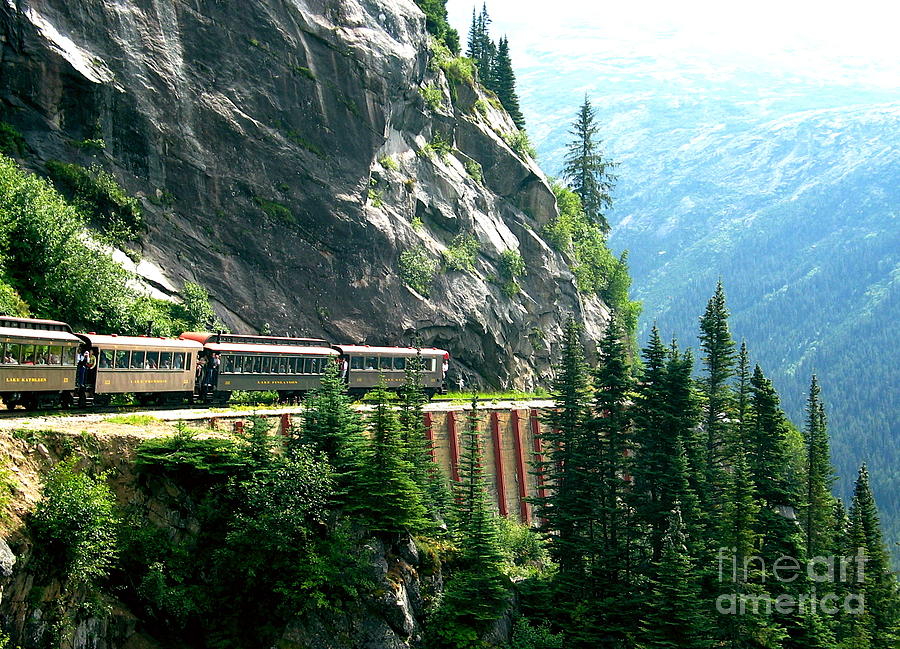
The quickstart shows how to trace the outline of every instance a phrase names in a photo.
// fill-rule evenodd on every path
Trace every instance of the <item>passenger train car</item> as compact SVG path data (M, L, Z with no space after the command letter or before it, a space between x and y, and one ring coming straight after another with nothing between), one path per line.
M319 386L328 363L337 363L351 393L360 394L381 383L394 390L406 384L406 366L417 358L422 360L422 387L430 397L443 390L450 355L445 350L330 344L323 339L187 332L176 339L159 337L77 334L64 322L0 316L0 397L10 410L20 405L28 409L52 405L107 405L116 394L133 394L140 404L180 403L185 401L225 403L234 391L276 391L283 400L295 401ZM83 353L89 351L86 362Z

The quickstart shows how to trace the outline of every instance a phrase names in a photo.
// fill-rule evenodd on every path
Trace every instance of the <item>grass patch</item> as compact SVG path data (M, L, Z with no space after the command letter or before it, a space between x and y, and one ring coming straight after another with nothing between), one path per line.
M518 130L511 133L503 133L502 138L510 148L522 157L528 157L535 160L537 155L536 150L529 140L527 133L523 130Z
M379 164L384 168L391 171L399 171L399 165L393 157L389 156L384 156L378 159Z
M432 112L439 112L443 106L443 95L439 86L432 82L423 87L419 91L423 98L428 109Z
M543 389L538 389L532 392L516 391L490 391L478 392L479 401L535 400L542 400L550 398L550 393ZM451 400L455 403L468 404L472 401L472 391L449 391L443 398Z
M305 67L297 65L291 65L290 69L296 73L301 75L312 81L316 81L316 77L310 68Z
M111 423L132 425L135 426L147 426L161 422L161 420L150 415L132 414L125 414L121 415L116 415L105 418L105 421Z
M295 131L290 130L285 133L285 137L295 144L319 157L323 159L327 157L327 155L321 147L303 137L302 135Z
M465 160L464 166L469 176L479 184L484 184L483 170L481 164L473 160Z
M517 279L526 274L525 264L521 254L516 250L512 249L508 249L501 252L498 268L500 275L500 281L503 291L508 297L512 297L518 294L521 288Z
M106 149L106 142L101 138L88 138L75 142L75 146L85 151L92 152L99 152Z

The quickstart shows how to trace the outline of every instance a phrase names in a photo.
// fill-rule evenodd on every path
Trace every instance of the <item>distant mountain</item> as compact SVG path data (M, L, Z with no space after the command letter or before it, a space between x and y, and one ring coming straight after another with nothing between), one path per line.
M840 494L847 496L859 463L868 461L890 538L900 541L900 383L897 378L900 350L896 328L900 305L900 106L895 91L830 84L722 63L714 68L700 60L662 70L658 61L637 57L568 56L562 52L529 50L528 65L518 72L523 107L544 168L558 170L571 118L586 91L595 103L608 157L620 162L615 208L610 214L613 248L629 249L635 296L643 301L642 336L655 321L663 331L696 348L697 321L719 276L725 281L735 337L746 339L754 358L773 379L793 420L799 424L810 374L816 371L825 387Z

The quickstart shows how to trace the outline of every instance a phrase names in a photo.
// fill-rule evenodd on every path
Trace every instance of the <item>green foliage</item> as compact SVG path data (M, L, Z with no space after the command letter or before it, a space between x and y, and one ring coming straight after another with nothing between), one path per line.
M378 161L381 166L386 169L390 171L399 171L399 165L393 157L389 156L382 156Z
M106 142L101 138L89 138L76 142L77 147L83 150L91 152L98 152L106 149Z
M498 270L502 287L505 294L509 297L515 296L520 290L518 279L526 273L524 260L519 252L513 249L508 249L501 252L498 264Z
M16 290L5 281L0 280L0 313L13 316L22 317L27 317L31 314L28 305L21 297Z
M551 185L556 198L559 215L544 227L543 235L554 248L571 256L571 265L578 290L583 293L595 293L601 296L608 305L619 313L626 331L633 336L640 311L640 303L629 300L630 279L627 262L627 250L617 260L608 248L602 228L588 218L583 209L579 196L566 186L554 181Z
M610 228L603 212L612 206L611 194L616 178L612 173L615 164L606 160L600 150L600 143L596 138L598 127L594 122L596 113L586 94L583 104L580 107L570 132L573 136L573 141L569 144L562 175L570 181L574 192L579 196L585 213L591 222L597 224L604 235L608 233Z
M114 176L94 163L89 169L73 163L65 163L55 160L51 160L46 163L48 175L59 190L72 199L75 205L116 244L137 238L145 229L138 200L131 196L119 185Z
M500 39L494 64L493 75L494 87L490 89L495 91L499 100L512 119L519 131L524 133L525 121L520 109L518 97L515 88L515 77L509 52L509 44L505 36ZM536 156L532 154L532 159Z
M487 116L488 107L488 103L483 99L479 99L474 102L473 106L473 110L474 110L483 117Z
M6 519L8 515L7 509L18 490L18 483L13 474L9 469L4 466L0 466L0 521Z
M291 226L298 224L296 218L290 209L286 206L277 202L256 196L252 199L256 204L266 215L271 220L282 223Z
M457 271L470 271L474 270L475 262L480 249L480 245L476 237L467 233L461 233L456 235L447 250L443 251L444 264L448 270Z
M445 135L439 131L435 131L429 145L431 150L438 154L444 160L453 150L453 145L451 140L447 139Z
M469 176L479 184L484 184L483 168L479 162L472 160L465 160L464 166Z
M42 498L31 517L30 524L37 548L36 555L51 568L60 570L72 586L95 585L108 576L116 556L116 527L118 523L113 495L106 483L106 475L90 476L75 469L75 457L56 465L47 476L42 489Z
M145 427L154 423L159 423L161 420L150 415L132 414L124 414L107 417L105 421L111 423L122 424Z
M550 560L544 539L533 529L528 525L519 523L509 517L498 517L497 522L497 528L498 546L504 561L504 571L513 579L536 575L541 570L548 565Z
M418 7L426 14L426 29L435 39L449 50L452 54L458 54L460 50L459 36L456 30L449 24L446 6L446 0L415 0Z
M25 149L25 142L20 132L11 125L5 122L0 122L0 154L11 156L20 156L24 155Z
M544 623L536 626L531 625L525 618L520 618L514 625L509 649L564 649L564 638L562 633L554 633L548 624Z
M138 468L146 472L170 476L189 483L205 483L223 479L247 467L247 461L238 446L233 440L218 438L199 438L196 432L181 424L175 434L169 437L151 438L141 444L135 451L135 463Z
M506 144L521 157L534 159L538 156L536 150L529 140L527 133L523 130L519 130L509 133L505 133L501 136Z
M405 283L422 295L428 297L431 285L438 268L437 262L422 244L418 244L402 252L399 259L399 273Z
M419 89L429 111L436 113L440 111L443 106L443 96L440 87L434 83L430 83Z

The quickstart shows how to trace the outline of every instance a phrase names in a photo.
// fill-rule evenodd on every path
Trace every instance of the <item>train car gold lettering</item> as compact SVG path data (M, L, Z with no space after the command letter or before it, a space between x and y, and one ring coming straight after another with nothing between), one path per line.
M4 382L11 383L45 383L48 379L45 377L6 377Z

